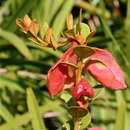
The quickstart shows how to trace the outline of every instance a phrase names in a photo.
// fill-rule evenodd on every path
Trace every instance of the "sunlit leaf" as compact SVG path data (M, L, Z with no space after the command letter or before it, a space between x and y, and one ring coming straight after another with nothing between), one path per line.
M85 40L90 33L90 29L88 25L84 23L80 23L81 34Z

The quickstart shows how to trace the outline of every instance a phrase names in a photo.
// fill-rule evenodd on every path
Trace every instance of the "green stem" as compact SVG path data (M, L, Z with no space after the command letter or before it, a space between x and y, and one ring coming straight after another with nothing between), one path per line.
M73 119L74 123L74 130L81 130L80 127L80 119L79 118L75 118Z
M101 9L96 7L89 3L85 1L79 1L75 3L75 5L88 11L92 13L96 14L100 16L101 14L101 16L105 16L105 18L110 18L110 11L109 13L106 9L105 12L101 10Z

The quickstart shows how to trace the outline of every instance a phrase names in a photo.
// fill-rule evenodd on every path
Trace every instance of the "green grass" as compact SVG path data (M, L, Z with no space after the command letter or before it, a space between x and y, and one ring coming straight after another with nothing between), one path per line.
M82 128L86 129L92 117L92 122L89 126L101 127L104 130L129 130L130 108L130 88L129 90L130 82L130 12L130 1L122 0L118 0L120 5L119 7L114 4L113 0L109 1L103 0L94 0L77 2L74 0L34 0L32 3L32 0L2 0L0 7L0 55L0 68L5 69L9 71L3 74L0 69L0 130L45 130L50 129L50 125L54 129L61 129L64 123L70 120L71 116L67 112L66 105L56 96L54 99L50 97L47 91L47 82L38 78L34 79L25 75L20 75L17 73L19 70L46 75L49 69L63 54L67 47L62 47L55 51L50 48L42 48L29 41L27 36L21 32L15 22L16 18L21 18L27 13L31 18L35 18L41 23L41 31L46 29L48 25L54 29L53 34L57 41L62 32L66 27L65 21L68 13L72 12L74 16L74 23L77 23L80 8L83 8L82 21L92 25L92 20L95 20L95 24L96 32L94 36L90 41L89 45L109 50L117 60L124 72L128 88L125 90L117 92L108 90L103 90L91 104L91 110L92 114L85 118L83 122ZM43 116L50 112L54 113L47 119ZM58 116L52 116L56 112L60 112ZM92 79L92 83L95 84L95 83Z

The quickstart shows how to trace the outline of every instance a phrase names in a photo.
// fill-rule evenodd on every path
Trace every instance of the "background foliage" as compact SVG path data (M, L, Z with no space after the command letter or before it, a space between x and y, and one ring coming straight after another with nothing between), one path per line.
M17 17L22 18L25 14L29 14L30 17L35 18L40 22L42 31L45 30L48 25L54 29L55 38L58 39L62 30L66 27L65 23L66 19L66 15L70 12L72 12L74 16L74 21L76 24L80 8L83 8L83 22L87 23L92 30L96 28L96 33L89 43L90 46L95 46L101 48L107 49L112 52L113 55L124 71L124 74L126 78L127 85L130 86L130 11L130 0L65 0L1 0L0 3L0 130L28 130L35 129L33 130L54 129L62 129L63 124L69 130L69 126L67 122L71 117L68 113L63 101L56 97L52 99L49 96L47 90L46 74L49 69L62 55L66 48L61 48L57 51L47 48L42 48L30 42L27 38L19 29L15 22ZM92 119L90 126L94 126L103 128L103 130L130 130L130 89L128 88L126 90L113 92L105 89L100 89L98 95L91 105ZM86 129L91 116L88 115L83 121L82 128ZM93 80L92 84L96 84Z

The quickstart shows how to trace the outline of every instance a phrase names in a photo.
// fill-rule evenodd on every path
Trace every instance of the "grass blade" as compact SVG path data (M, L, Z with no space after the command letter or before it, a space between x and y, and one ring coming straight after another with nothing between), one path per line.
M56 39L56 41L59 37L61 32L64 27L64 22L65 24L67 14L70 12L74 4L75 0L65 0L65 3L64 1L63 5L61 9L54 20L53 24L52 28L53 26L53 32Z
M0 130L11 130L19 126L21 126L27 124L31 119L31 114L28 112L22 115L20 115L16 117L7 123L4 124L0 126ZM42 113L52 110L57 109L58 105L59 107L60 102L58 101L52 102L54 101L47 101L48 103L38 108L40 112L41 113ZM54 107L49 107L52 106Z
M16 12L12 13L14 14L10 16L9 14L8 19L8 20L2 24L2 27L5 29L7 29L13 32L17 30L17 27L16 22L15 22L17 17L22 17L30 11L36 4L37 0L34 0L32 3L32 0L27 0L29 1L23 0L22 0L22 4L18 7L17 6L17 10L13 10Z
M31 61L32 57L31 53L27 47L24 43L19 37L12 33L11 32L0 29L0 36L9 41L10 43L11 44L24 56L28 59L30 59Z
M55 16L57 12L60 8L62 5L64 1L65 0L53 0L51 11L50 18L49 17L49 22L51 22L52 18L55 17Z
M128 67L130 66L130 62L129 61L122 51L119 44L118 43L111 31L110 27L108 26L106 18L104 16L100 16L101 21L103 25L104 31L106 31L106 33L108 36L109 37L110 37L112 41L115 46L115 51L118 51L121 55L123 58L125 62ZM106 7L102 5L104 5L104 1L102 0L100 2L100 6L102 9L103 12L105 8Z
M49 15L51 6L52 0L44 0L43 10L44 8L43 12L44 10L43 14L44 12L43 17L44 21L46 21L47 23L49 16L48 18Z
M8 109L5 108L3 104L0 103L0 114L3 118L4 120L8 122L12 120L13 118L14 120L14 118L10 112L9 113ZM24 130L22 128L18 127L16 127L16 130Z
M43 122L42 116L41 116L38 108L38 104L36 100L35 96L31 88L27 88L27 106L28 104L29 113L31 114L32 118L32 125L34 130L46 130L45 126Z
M13 90L18 91L22 93L24 93L24 89L22 87L22 85L21 85L15 80L3 75L0 75L0 86L4 87L2 86L4 86L8 87Z
M126 103L123 101L121 101L118 107L117 114L116 123L115 124L115 128L113 129L118 130L124 130L125 128L124 129L125 125L125 117L126 107Z

